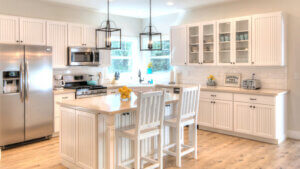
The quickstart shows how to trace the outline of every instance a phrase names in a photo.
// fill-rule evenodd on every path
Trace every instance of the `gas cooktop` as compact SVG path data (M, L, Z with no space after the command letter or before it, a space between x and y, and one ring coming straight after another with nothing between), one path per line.
M74 86L65 86L65 88L70 89L77 89L75 90L80 89L88 89L92 90L99 89L106 89L108 88L101 85L92 85L94 86L90 85L76 85Z

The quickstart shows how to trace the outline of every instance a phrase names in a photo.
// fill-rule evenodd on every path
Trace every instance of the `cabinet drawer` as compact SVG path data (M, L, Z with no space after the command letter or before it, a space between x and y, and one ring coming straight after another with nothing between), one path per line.
M108 91L107 89L107 94L118 94L120 92L118 90L120 89L109 89Z
M200 92L200 97L203 98L208 99L221 100L225 100L232 101L233 99L233 94L231 93L227 93L213 92L209 92L204 91Z
M237 102L243 102L257 104L274 105L275 105L276 101L276 97L268 96L251 95L239 94L234 94L234 101Z
M60 96L63 101L66 100L74 100L75 98L75 93L71 93L69 94L64 94L60 95Z

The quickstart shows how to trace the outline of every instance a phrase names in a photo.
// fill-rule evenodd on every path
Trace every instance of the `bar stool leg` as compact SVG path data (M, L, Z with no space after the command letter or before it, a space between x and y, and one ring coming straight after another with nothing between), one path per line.
M135 166L134 164L135 168L136 169L140 169L140 141L141 140L137 139L135 141L135 156L134 154L135 158Z
M163 137L164 137L163 133L163 129L160 130L160 135L158 137L158 160L160 164L160 165L159 169L163 169L163 149L164 141Z
M182 134L181 127L179 124L176 129L176 136L177 134L176 143L176 165L177 167L181 167L181 138Z
M194 150L195 148L194 155L194 159L197 159L197 145L198 147L197 142L197 123L194 123L193 127L194 131L193 135L194 139L193 137L194 141Z

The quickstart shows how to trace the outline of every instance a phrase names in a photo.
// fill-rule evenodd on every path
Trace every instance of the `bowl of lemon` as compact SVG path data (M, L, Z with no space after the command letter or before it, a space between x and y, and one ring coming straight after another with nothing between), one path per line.
M131 89L126 86L121 87L123 88L119 88L120 98L122 101L128 101L131 97L131 95L132 89Z

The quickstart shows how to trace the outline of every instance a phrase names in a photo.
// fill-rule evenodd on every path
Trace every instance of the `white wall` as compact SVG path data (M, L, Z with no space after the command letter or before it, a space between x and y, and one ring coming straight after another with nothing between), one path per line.
M268 88L274 88L287 89L290 91L288 97L288 128L294 137L300 138L300 84L300 57L298 56L300 52L300 30L299 32L300 24L300 14L299 10L300 2L299 0L242 0L238 2L232 2L224 4L189 10L184 13L176 15L172 15L156 18L153 20L155 25L165 33L169 29L169 25L174 25L185 24L213 20L257 14L278 11L284 11L288 16L287 20L288 24L287 36L288 40L287 44L288 60L288 68L261 68L257 67L253 68L246 68L240 67L236 68L230 67L185 67L177 67L177 69L183 73L185 78L182 80L185 82L189 82L193 81L198 82L205 83L205 79L208 74L212 74L216 75L222 85L222 74L225 72L241 72L243 76L247 76L254 71L263 82L263 87Z

